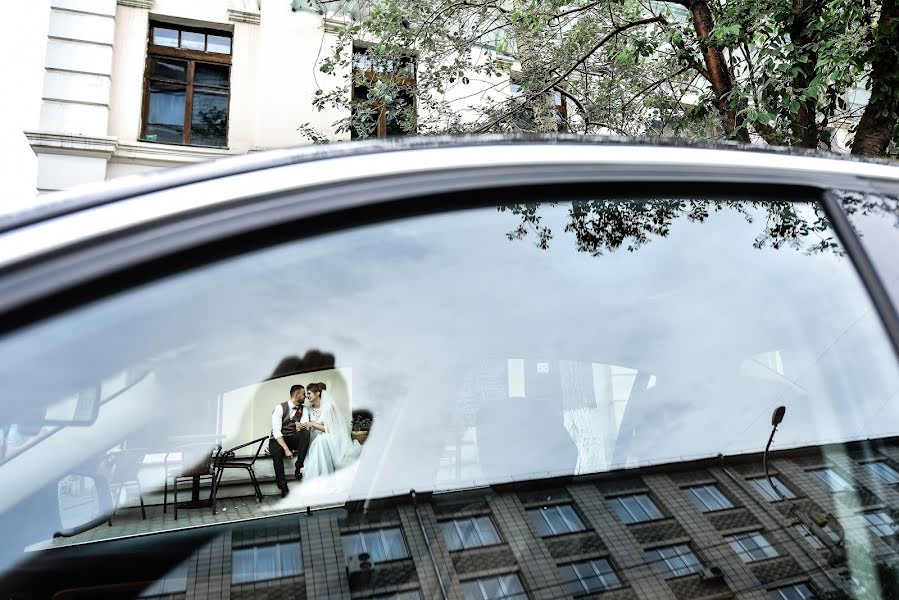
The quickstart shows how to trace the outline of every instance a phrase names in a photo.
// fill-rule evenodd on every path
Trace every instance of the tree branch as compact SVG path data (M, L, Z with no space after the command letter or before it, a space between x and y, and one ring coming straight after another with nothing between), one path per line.
M537 92L531 95L531 97L538 97L551 90L564 80L597 51L604 45L620 33L631 28L656 22L666 23L667 21L661 16L653 17L631 22L621 26L617 27L604 36L589 50L576 59L576 61L564 72L558 76ZM522 109L526 105L523 103L513 107L474 131L478 134L488 130L495 125Z
M622 111L627 109L628 107L634 100L662 84L666 81L671 79L687 71L691 67L684 67L674 73L670 74L663 78L656 81L645 87L632 96L622 107Z

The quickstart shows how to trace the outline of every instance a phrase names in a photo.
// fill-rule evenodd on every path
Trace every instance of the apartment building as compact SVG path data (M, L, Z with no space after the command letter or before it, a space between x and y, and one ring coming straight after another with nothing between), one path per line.
M895 560L896 528L893 513L899 505L899 437L881 440L776 452L769 458L770 483L764 474L761 454L733 456L631 470L433 494L411 494L372 502L366 507L356 504L235 524L142 595L161 598L332 598L471 599L600 597L604 600L724 598L787 600L802 599L838 589L851 592L854 584L848 574L864 571L863 561L888 562Z
M348 133L337 133L333 124L345 115L334 109L314 110L312 102L315 92L345 85L348 71L327 75L318 70L318 61L333 51L339 27L354 19L357 2L322 4L311 0L51 0L39 126L24 133L38 158L37 191L46 192L67 189L76 185L249 152L309 143L298 128L306 123L332 140L351 139ZM495 85L501 79L469 81L448 95L468 96ZM381 137L397 133L385 109L374 134Z

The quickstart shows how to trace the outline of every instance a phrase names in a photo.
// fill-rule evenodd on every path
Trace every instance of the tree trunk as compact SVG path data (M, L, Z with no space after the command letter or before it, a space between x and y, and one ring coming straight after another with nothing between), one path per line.
M817 13L817 0L793 0L793 20L790 30L790 35L794 45L797 49L797 56L804 56L808 59L803 63L798 62L794 65L799 69L797 75L793 78L792 85L794 93L801 94L805 92L813 79L818 57L816 52L812 49L814 40L808 35L807 27L811 24ZM816 122L817 108L817 98L813 97L800 101L799 108L792 126L794 141L795 145L808 148L817 148L819 139L819 130Z
M869 81L872 95L859 123L852 146L852 155L883 156L897 126L897 111L899 111L899 99L896 95L899 88L899 32L899 5L896 0L882 0L881 10L871 62L872 66Z
M728 97L734 88L728 65L721 49L710 43L710 37L714 22L707 0L694 0L685 4L691 11L695 31L702 49L706 68L707 77L716 98L716 104L722 116L724 128L728 136L744 142L750 142L749 133L746 126L745 117L740 115Z
M521 74L523 81L522 91L527 98L527 108L533 117L532 127L536 133L548 133L557 131L555 104L553 91L533 96L535 88L542 88L546 82L543 79L543 63L535 48L539 43L539 34L529 30L527 23L522 20L513 27L513 32L517 53L521 66ZM522 12L527 12L528 4L520 0L516 0L514 7Z

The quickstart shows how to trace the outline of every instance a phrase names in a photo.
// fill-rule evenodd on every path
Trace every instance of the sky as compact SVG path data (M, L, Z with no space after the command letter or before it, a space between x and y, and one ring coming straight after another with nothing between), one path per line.
M0 213L26 206L34 200L37 170L37 160L23 133L25 129L36 129L39 121L49 10L49 0L29 0L25 2L14 2L9 8L16 14L10 19L0 40L0 56L4 57L2 70L6 88L0 96L0 178L3 184L3 191L0 195Z
M337 355L337 366L353 369L353 408L369 408L377 415L359 470L315 485L320 501L346 493L344 477L353 479L354 494L390 495L415 489L452 488L549 474L578 473L761 450L768 436L772 409L785 404L788 412L774 448L896 434L899 427L899 371L871 305L848 259L828 253L811 255L791 247L754 249L765 216L757 213L752 223L732 211L714 212L705 224L676 221L666 238L655 238L634 253L623 249L597 257L577 252L571 235L564 232L567 207L540 209L555 235L548 251L536 248L531 240L509 241L505 234L516 226L514 215L489 208L401 221L302 240L141 288L38 327L0 346L0 373L23 401L35 392L32 381L43 380L42 397L93 373L107 375L155 356L154 371L163 388L154 404L163 429L195 422L199 401L264 379L283 358L317 348ZM639 373L625 395L626 407L611 423L602 389L586 380L597 365L613 365ZM509 360L524 360L525 382L510 386ZM469 463L457 477L437 469L456 455ZM778 360L751 364L754 357L773 353ZM42 373L46 364L59 365L50 381ZM583 443L598 436L604 448Z

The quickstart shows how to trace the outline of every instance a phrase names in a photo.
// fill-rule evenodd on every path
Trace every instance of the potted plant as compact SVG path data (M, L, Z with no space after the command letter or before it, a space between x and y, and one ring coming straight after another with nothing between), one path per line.
M366 410L353 411L351 434L352 439L357 441L362 445L366 440L370 430L373 418L372 413Z

